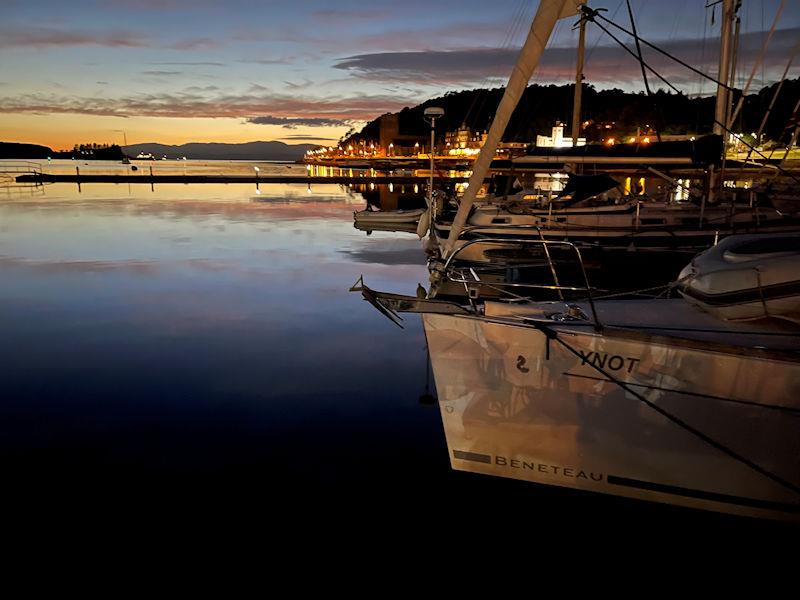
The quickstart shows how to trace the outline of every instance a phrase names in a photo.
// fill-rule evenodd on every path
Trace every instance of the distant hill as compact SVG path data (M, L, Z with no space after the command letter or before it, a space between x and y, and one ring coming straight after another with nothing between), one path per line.
M46 158L54 154L53 150L48 147L39 145L31 144L8 142L0 142L0 159L37 159Z
M301 144L291 145L276 141L258 141L238 144L214 143L189 143L177 146L154 143L144 143L125 146L124 150L127 155L134 157L141 153L152 153L157 159L165 155L172 159L185 157L189 159L224 160L276 160L295 161L303 158L307 150L317 147L313 144Z
M638 127L658 128L663 134L709 134L713 123L715 96L697 97L657 90L650 99L645 93L625 92L619 89L597 90L592 85L583 84L582 119L587 123L580 132L591 142L598 142L605 138L635 135ZM442 136L444 131L453 131L463 124L479 131L488 129L504 91L502 88L451 92L413 107L406 107L397 113L400 133L422 137L430 133L430 125L422 118L425 108L437 106L445 110L445 117L437 121L437 136ZM535 140L537 134L549 135L556 121L571 124L574 90L574 85L549 85L531 84L525 91L505 131L503 140L526 142ZM785 127L793 118L794 107L800 94L800 78L783 81L782 91L772 109L764 131L768 140L788 139L792 130ZM771 101L777 83L747 95L734 127L736 131L751 132L756 131ZM376 141L380 138L380 119L374 119L358 132L345 139L342 144ZM738 101L742 91L735 90L734 100Z

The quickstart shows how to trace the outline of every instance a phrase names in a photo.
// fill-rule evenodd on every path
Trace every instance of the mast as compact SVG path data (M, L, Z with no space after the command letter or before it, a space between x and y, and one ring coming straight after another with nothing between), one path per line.
M576 0L541 0L527 37L512 72L484 144L474 163L467 189L462 199L450 230L449 236L441 250L442 258L449 255L458 239L467 219L478 192L489 169L499 143L513 112L519 101L544 51L546 45L558 19L576 14Z
M577 147L581 117L582 87L584 62L585 56L585 36L586 20L581 18L579 22L579 36L578 51L576 65L576 74L571 132L573 143L573 147Z
M718 74L718 81L713 129L713 133L725 136L726 131L728 107L730 103L730 92L725 86L730 84L732 49L733 26L738 5L738 0L722 0L722 19L720 39L720 50Z
M741 0L721 0L723 7L720 40L720 52L718 74L718 81L713 128L713 133L722 136L722 168L718 170L711 169L709 173L708 188L708 200L713 203L722 190L728 133L727 134L728 119L730 115L731 93L728 87L733 80L734 69L732 64L733 54L733 29L737 11L740 5Z

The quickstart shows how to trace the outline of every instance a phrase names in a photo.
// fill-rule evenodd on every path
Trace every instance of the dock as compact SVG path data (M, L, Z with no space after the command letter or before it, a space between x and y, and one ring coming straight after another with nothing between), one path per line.
M195 184L202 183L220 183L229 184L233 183L252 184L340 184L426 184L430 178L420 176L400 175L327 176L291 175L267 176L248 175L244 176L228 175L185 175L181 174L161 175L139 174L64 174L30 173L16 177L17 183L31 183L35 184L54 183L142 183L146 184L167 183ZM447 181L460 182L468 182L468 177L450 177Z

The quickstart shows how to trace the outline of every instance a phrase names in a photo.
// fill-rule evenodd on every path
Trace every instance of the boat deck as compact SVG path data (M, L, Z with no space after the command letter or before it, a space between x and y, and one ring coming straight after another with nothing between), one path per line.
M658 337L671 344L679 343L724 346L727 352L734 346L739 353L778 352L795 355L795 360L800 360L800 324L786 319L776 318L736 321L722 320L681 299L635 300L616 300L595 302L597 317L603 328L603 335L620 335L652 338L656 342ZM574 302L588 318L584 320L554 320L553 316L565 313L566 309L564 302L541 302L519 303L485 302L485 313L487 317L535 322L545 324L557 330L584 330L588 333L594 332L591 305L587 302Z

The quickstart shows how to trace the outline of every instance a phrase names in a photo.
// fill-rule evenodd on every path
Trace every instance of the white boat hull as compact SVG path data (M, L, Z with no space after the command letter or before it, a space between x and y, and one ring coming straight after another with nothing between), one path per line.
M424 211L423 209L413 209L411 210L381 211L371 211L365 210L354 213L354 221L358 224L416 224L419 220Z
M501 204L480 205L469 219L467 232L474 237L568 240L580 245L600 246L607 249L637 249L658 250L705 249L724 237L737 233L778 233L797 232L800 228L800 221L786 218L772 210L764 209L759 213L740 205L732 215L729 207L707 207L704 211L693 205L677 205L651 201L644 202L637 208L637 201L630 201L622 205L597 207L589 209L538 210L532 207L520 208L518 212L510 212ZM475 262L494 262L491 258L483 255L484 246L477 244L458 256L460 260ZM450 230L450 223L437 223L439 237L448 237Z
M752 516L797 519L800 505L799 495L727 455L654 410L590 366L595 363L658 406L727 447L798 487L800 480L800 365L795 362L597 335L590 328L559 334L586 359L579 359L555 341L549 343L541 330L463 316L424 314L423 318L451 462L454 469L642 499Z
M764 238L757 236L737 236L729 238L695 258L679 275L679 291L687 301L700 306L704 311L722 319L758 319L771 316L800 322L800 235L794 234Z

